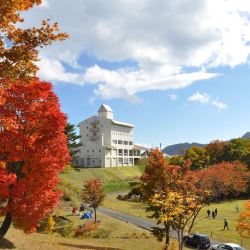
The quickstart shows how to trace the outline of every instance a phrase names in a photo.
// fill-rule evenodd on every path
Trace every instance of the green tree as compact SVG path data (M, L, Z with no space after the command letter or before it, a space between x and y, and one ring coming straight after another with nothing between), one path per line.
M185 161L186 160L190 160L191 162L192 163L190 168L193 170L202 169L206 167L208 163L208 158L206 154L206 150L203 148L196 146L192 146L194 147L189 148L186 152L184 156Z
M181 166L185 163L184 159L182 155L175 155L173 156L172 156L167 159L169 164L172 165Z
M225 148L225 161L231 161L229 162L236 161L240 161L243 163L247 164L247 165L250 170L250 139L236 138L238 139L233 139L229 141Z
M76 134L75 129L75 125L68 123L67 124L65 128L65 133L67 137L67 143L70 153L70 154L72 158L76 158L76 154L81 150L79 149L82 144L79 141L79 140L81 136Z

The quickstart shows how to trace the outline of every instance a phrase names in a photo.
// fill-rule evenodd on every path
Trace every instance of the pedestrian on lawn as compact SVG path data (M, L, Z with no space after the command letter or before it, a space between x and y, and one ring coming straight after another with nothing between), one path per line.
M215 213L216 212L212 211L212 216L214 220L215 218Z
M208 217L210 217L210 214L211 212L208 208L207 213Z
M228 231L229 230L228 223L228 222L225 218L224 221L224 226L223 230L225 230L226 227Z

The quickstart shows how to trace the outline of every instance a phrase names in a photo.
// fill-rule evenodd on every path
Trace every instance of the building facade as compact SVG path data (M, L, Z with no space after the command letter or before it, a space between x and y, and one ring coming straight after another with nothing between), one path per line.
M76 159L74 160L74 164L80 167L105 167L128 166L132 166L136 164L141 157L141 152L139 147L134 145L134 137L133 133L134 125L114 120L113 110L107 105L102 104L98 111L98 115L90 117L78 124L81 137L80 140L82 145Z

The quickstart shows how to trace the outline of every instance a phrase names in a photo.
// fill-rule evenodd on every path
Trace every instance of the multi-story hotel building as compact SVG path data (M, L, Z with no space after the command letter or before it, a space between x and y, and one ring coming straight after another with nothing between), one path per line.
M141 157L140 147L134 145L134 137L133 133L134 125L114 120L113 117L113 110L107 105L102 104L98 111L98 115L90 117L79 123L78 127L79 127L81 137L80 140L82 145L77 158L74 162L75 165L83 167L105 167L128 166L134 166Z

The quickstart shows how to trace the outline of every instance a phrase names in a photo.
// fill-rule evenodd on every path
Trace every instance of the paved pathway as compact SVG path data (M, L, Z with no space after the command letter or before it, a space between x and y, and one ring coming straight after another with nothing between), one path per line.
M158 225L155 223L151 221L145 220L145 219L134 216L116 211L107 208L101 207L100 208L99 206L98 211L104 214L122 221L133 224L139 227L147 230L152 231L152 228L158 226L156 227L160 227L160 225ZM221 242L216 240L210 239L211 243L211 245L223 243ZM177 238L177 234L175 231L171 231L170 236L172 238ZM163 227L162 225L161 227Z

